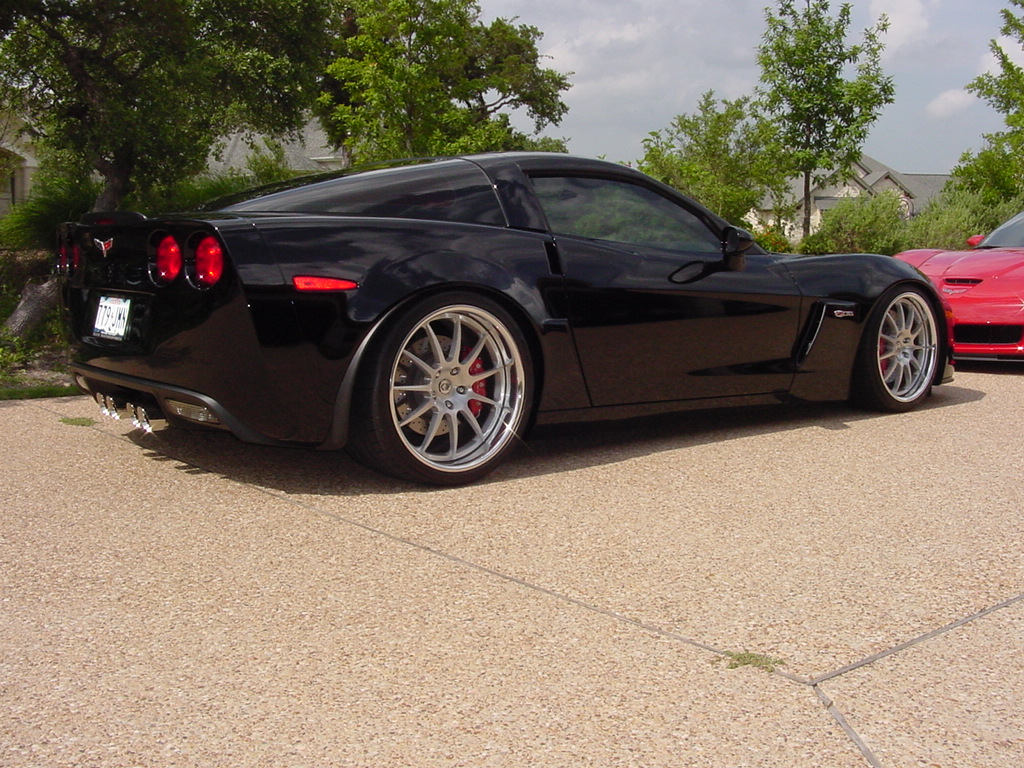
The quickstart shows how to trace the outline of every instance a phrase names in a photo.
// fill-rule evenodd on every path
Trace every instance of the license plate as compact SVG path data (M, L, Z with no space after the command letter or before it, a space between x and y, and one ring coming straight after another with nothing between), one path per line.
M118 340L124 340L127 332L131 304L131 300L127 298L104 296L100 296L93 331L95 336L107 339Z

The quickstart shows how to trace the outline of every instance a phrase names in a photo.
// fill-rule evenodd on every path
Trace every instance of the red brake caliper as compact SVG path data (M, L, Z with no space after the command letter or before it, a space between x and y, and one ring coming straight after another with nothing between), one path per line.
M474 393L483 397L487 396L486 382L482 380L472 384L472 389ZM484 368L482 359L478 358L470 365L469 372L472 375L477 375L483 372ZM469 408L474 417L479 417L483 407L483 403L478 400L472 400L469 404ZM471 350L464 348L462 354L466 354Z

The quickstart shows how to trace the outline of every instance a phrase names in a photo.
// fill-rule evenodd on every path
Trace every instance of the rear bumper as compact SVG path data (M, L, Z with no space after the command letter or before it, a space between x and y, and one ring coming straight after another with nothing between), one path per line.
M78 387L94 398L105 402L108 410L131 410L130 406L143 407L151 420L165 420L171 423L181 423L229 431L242 441L256 444L281 446L290 444L267 436L244 422L217 400L199 392L138 377L109 371L83 363L75 363L70 367L73 378Z

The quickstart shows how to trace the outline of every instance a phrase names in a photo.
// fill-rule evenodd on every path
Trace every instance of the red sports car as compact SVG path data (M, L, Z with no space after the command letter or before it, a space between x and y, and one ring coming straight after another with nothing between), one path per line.
M953 311L954 334L953 341L954 356L958 359L993 360L1024 360L1024 236L1024 213L1020 213L987 236L971 237L966 243L972 250L950 251L930 249L905 251L895 257L916 267L929 277L947 300Z

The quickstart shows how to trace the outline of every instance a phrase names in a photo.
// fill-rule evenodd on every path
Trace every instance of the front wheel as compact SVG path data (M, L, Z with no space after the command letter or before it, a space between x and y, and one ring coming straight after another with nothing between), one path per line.
M527 344L517 324L501 306L476 294L451 293L429 298L409 308L388 330L370 358L354 401L350 452L361 462L383 473L437 485L453 485L476 481L496 467L513 447L528 418L533 396L533 368Z
M888 412L904 412L916 407L930 392L940 360L940 340L935 311L931 303L921 290L912 286L900 286L883 296L869 315L855 365L852 394L855 401L867 407Z

